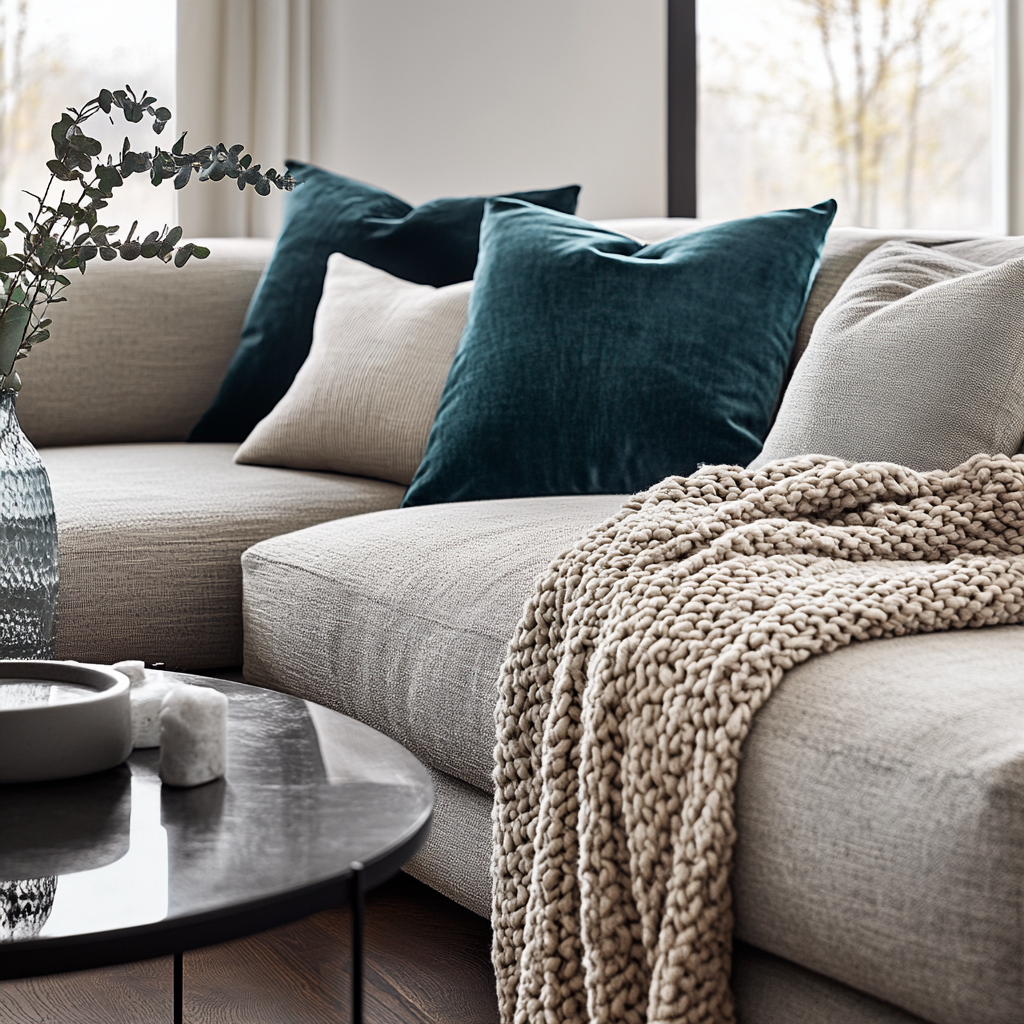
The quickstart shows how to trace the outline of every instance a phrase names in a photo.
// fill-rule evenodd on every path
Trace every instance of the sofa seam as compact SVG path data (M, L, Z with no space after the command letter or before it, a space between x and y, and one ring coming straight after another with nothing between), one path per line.
M383 600L377 595L372 595L353 588L347 592L355 596L379 606L388 608L395 612L400 611L419 621L431 623L441 626L451 626L451 623L416 612L409 611L394 604ZM289 568L327 583L337 583L336 578L305 566L283 560L270 558L261 555L252 557L258 557L265 562L283 568ZM465 631L470 634L500 641L507 644L512 637L503 638L496 634L488 634L478 629L472 628ZM245 568L243 563L243 590L245 581Z

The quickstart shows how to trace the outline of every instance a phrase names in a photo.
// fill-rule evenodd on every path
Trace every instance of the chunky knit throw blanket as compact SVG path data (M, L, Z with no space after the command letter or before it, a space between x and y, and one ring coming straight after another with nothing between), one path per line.
M951 471L918 473L890 464L853 464L815 456L772 463L751 474L738 467L706 467L687 478L670 478L638 497L559 558L540 580L513 637L500 684L494 825L494 955L503 1021L524 1024L583 1022L730 1022L735 1018L729 988L732 923L729 878L735 832L733 796L741 748L754 714L793 665L856 640L1024 621L1024 457L979 456Z

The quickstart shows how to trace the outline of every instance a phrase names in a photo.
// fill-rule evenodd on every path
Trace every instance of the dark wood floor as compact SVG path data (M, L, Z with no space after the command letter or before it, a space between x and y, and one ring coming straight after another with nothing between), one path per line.
M365 1022L373 1024L491 1024L498 1018L489 954L490 930L486 922L405 875L401 875L367 896L365 939ZM185 1021L194 1024L337 1024L348 1020L349 922L347 910L328 912L249 938L188 953L184 959ZM167 958L105 969L36 979L0 983L0 1023L5 1024L162 1024L171 1021L172 960Z

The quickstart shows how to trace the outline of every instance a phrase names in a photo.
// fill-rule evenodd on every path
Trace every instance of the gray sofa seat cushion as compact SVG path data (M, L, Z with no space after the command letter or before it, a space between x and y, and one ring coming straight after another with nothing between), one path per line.
M399 505L405 489L395 484L331 474L235 465L233 444L125 444L42 449L40 453L50 475L57 518L61 581L57 646L57 657L108 663L127 658L162 661L175 668L189 669L240 664L242 653L240 553L256 541L323 521Z
M738 937L938 1024L1004 1024L1021 1019L1024 990L1024 626L859 643L794 669L756 719L744 753L737 794L738 841L734 882ZM497 677L507 643L535 577L568 543L616 510L618 497L579 497L427 506L331 523L259 544L243 556L247 677L342 710L390 734L435 768L489 793Z
M756 718L747 740L737 786L738 839L733 883L737 934L753 944L894 1003L938 1024L1010 1024L1024 1018L1024 626L916 635L853 645L793 668Z
M246 679L280 687L340 710L389 734L430 765L489 792L491 784L497 675L513 629L537 575L551 559L589 528L620 509L624 495L537 498L424 506L323 525L257 545L243 556Z

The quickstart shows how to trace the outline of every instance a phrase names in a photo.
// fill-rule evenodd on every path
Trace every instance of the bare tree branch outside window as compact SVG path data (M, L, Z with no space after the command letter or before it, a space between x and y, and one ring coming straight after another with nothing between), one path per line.
M700 206L702 216L725 216L816 201L832 193L840 200L840 221L868 226L988 227L990 222L989 145L992 4L976 0L700 0L701 146Z

